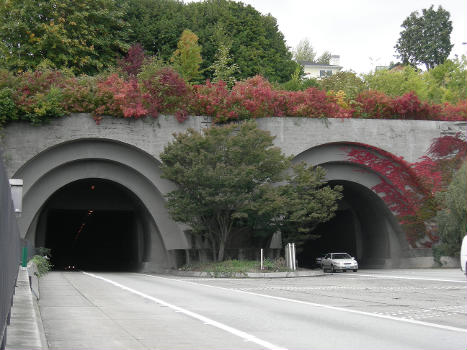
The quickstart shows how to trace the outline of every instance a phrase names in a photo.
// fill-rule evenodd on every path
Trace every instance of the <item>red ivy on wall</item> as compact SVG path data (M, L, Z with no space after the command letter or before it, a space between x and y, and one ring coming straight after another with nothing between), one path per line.
M405 230L407 240L412 247L417 247L422 238L429 238L420 244L428 248L439 239L436 233L436 228L431 221L438 210L438 204L435 196L437 192L444 190L450 182L454 173L461 165L467 156L467 142L461 138L460 134L452 135L443 136L434 140L426 155L417 162L409 163L402 158L372 146L360 144L355 144L362 147L351 147L346 154L349 161L362 165L372 170L379 175L381 182L372 188L383 200L390 210L394 213Z

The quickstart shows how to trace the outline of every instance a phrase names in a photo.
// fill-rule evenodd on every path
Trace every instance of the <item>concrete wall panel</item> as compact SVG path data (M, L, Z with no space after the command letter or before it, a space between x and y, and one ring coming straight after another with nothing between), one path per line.
M3 156L8 176L24 179L24 201L23 216L20 222L22 236L32 235L42 206L55 191L75 180L95 177L117 182L135 194L146 207L154 222L154 232L158 231L165 250L190 248L183 230L183 226L176 224L169 218L165 205L164 195L175 187L170 182L160 178L160 154L175 132L185 132L189 127L199 131L211 124L208 117L191 117L183 123L178 123L173 116L161 116L157 119L145 118L139 120L104 117L98 126L90 114L76 114L71 116L53 120L48 125L34 126L21 122L11 123L1 130L0 142L4 150ZM380 181L377 175L354 165L349 166L343 145L350 143L366 144L402 157L411 163L423 156L435 138L460 132L465 135L467 123L463 122L339 119L324 120L301 118L262 118L257 120L258 126L276 136L274 143L287 155L296 155L295 161L304 161L327 168L329 180L354 182L369 189ZM400 229L388 215L388 222L379 225L387 232L390 249L396 251L401 242ZM156 246L147 251L158 250Z

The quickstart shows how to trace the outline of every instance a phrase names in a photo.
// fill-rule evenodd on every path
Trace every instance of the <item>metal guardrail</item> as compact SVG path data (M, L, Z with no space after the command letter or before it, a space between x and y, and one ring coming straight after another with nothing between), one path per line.
M0 149L0 350L4 350L6 343L7 325L9 324L11 308L13 300L13 296L17 279L20 260L20 239L15 210L12 200L9 182L4 167Z

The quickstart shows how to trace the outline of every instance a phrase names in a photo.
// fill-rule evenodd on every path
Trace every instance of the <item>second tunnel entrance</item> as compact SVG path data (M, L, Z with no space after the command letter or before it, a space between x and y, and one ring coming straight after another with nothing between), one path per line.
M132 193L122 186L114 182L100 179L86 179L73 182L63 187L52 195L42 209L38 224L38 230L36 238L36 246L44 246L51 249L51 261L55 269L71 269L127 271L138 271L146 257L149 238L144 220L147 216L141 203Z

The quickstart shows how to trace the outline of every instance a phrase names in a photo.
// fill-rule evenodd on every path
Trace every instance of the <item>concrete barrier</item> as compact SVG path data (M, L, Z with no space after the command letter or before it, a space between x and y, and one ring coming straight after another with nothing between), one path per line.
M34 262L30 261L27 266L27 269L29 277L29 281L32 294L36 297L37 300L41 299L40 298L39 285L39 274L37 266Z
M6 346L6 350L30 349L39 350L48 350L48 346L36 298L33 295L30 286L28 270L25 268L20 268L14 295L10 324L8 328L8 336Z

